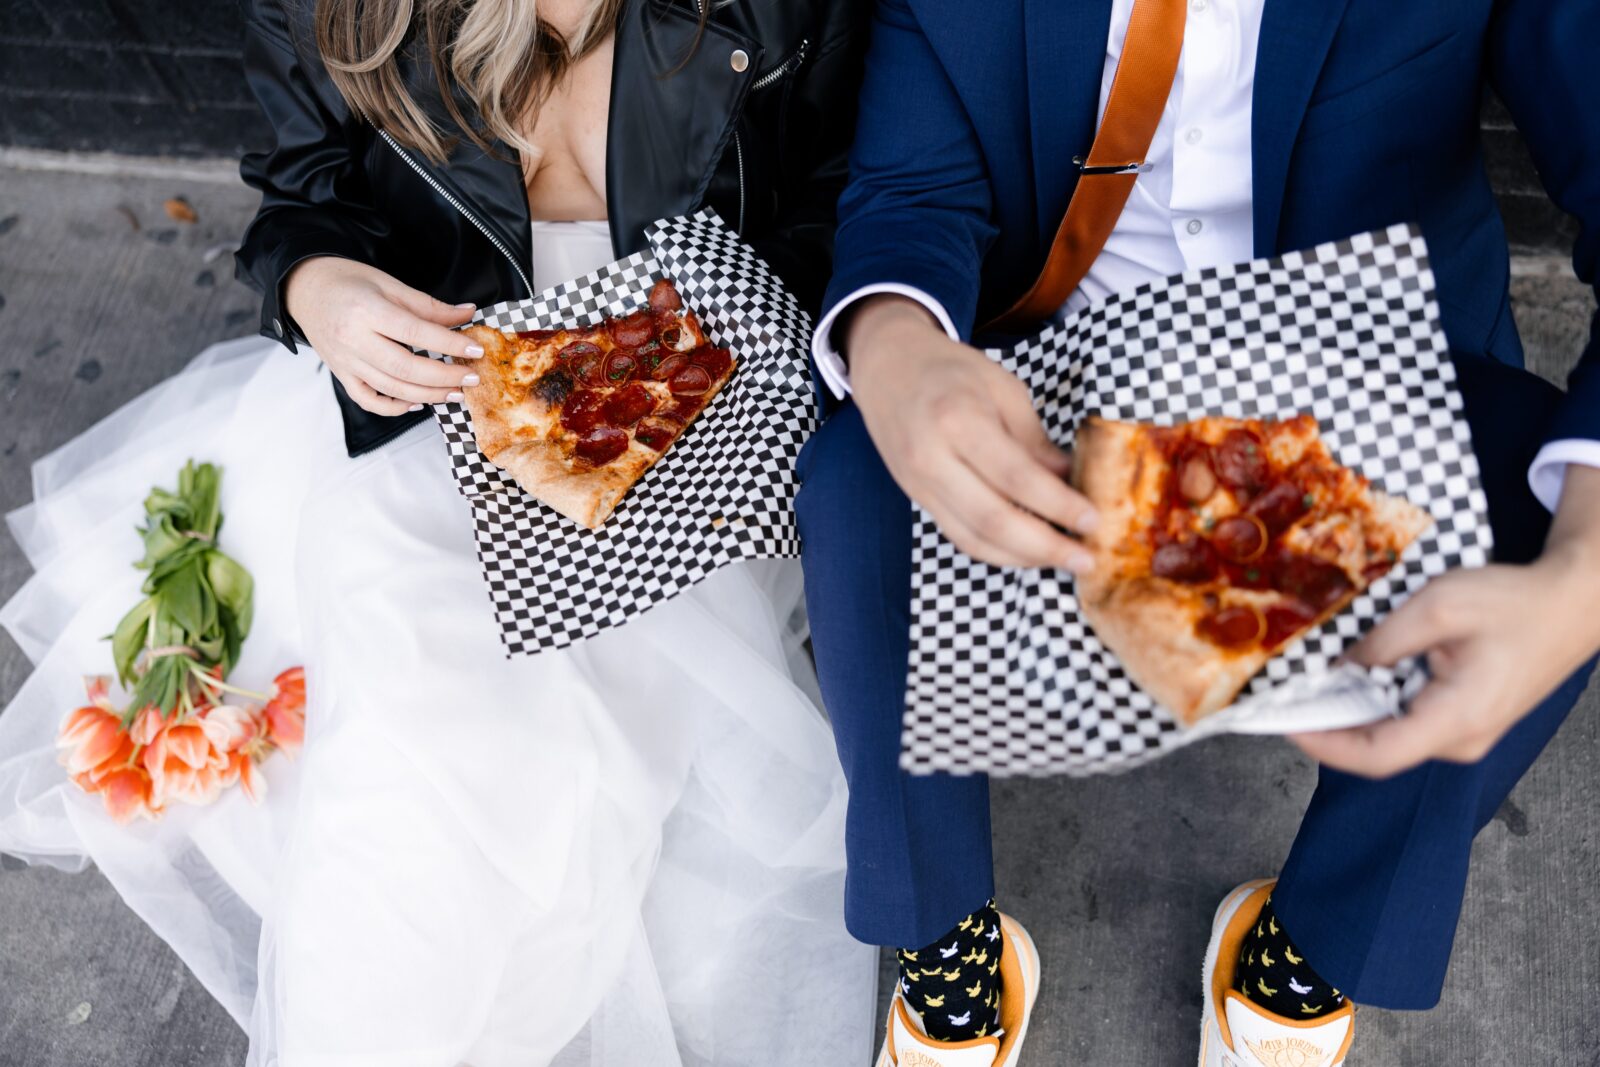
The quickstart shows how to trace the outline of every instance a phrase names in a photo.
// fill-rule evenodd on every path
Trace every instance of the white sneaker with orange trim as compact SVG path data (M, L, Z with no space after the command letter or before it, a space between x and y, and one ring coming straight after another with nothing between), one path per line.
M1001 913L1003 948L1000 964L1000 1034L958 1042L939 1042L926 1035L917 1016L909 1009L901 993L897 991L890 1007L886 1041L877 1057L876 1067L1016 1067L1040 987L1041 971L1036 947L1027 931L1013 919Z
M1292 1020L1270 1013L1235 990L1233 981L1242 942L1270 895L1275 880L1261 880L1242 884L1225 898L1216 913L1203 971L1205 1001L1199 1067L1342 1067L1353 1037L1354 1005L1348 1002L1335 1012L1312 1020Z

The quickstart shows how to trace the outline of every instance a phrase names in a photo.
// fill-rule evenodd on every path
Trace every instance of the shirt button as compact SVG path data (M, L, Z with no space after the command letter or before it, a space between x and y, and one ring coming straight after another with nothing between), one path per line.
M1204 14L1208 9L1209 5L1208 0L1194 0L1191 6L1192 11L1197 14Z
M746 51L742 49L735 49L730 56L730 65L733 71L740 73L744 72L749 66L749 57Z
M1191 235L1196 235L1200 234L1203 228L1203 222L1199 219L1190 219L1186 226L1187 232Z
M275 318L272 321L272 325L275 332L281 337L284 335L284 330L279 319Z
M1201 129L1197 127L1188 130L1185 136L1186 142L1190 145L1195 145L1199 144L1203 137L1203 133Z

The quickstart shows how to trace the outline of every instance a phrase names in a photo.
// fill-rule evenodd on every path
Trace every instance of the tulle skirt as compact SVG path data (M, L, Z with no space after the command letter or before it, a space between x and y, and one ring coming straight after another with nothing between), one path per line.
M844 786L798 638L799 573L794 562L734 565L637 620L564 652L505 658L473 549L471 520L432 422L366 457L346 459L327 374L312 356L253 339L212 347L180 374L35 465L35 502L10 516L11 530L37 572L0 617L36 668L0 719L0 850L72 870L94 863L249 1033L251 1067L581 1065L627 1067L868 1063L876 955L848 938L842 926ZM52 745L63 713L82 702L81 676L110 671L106 635L137 598L141 501L192 457L224 468L222 546L256 576L256 623L232 678L253 689L296 662L308 669L307 742L296 762L276 754L265 765L268 797L257 807L235 790L209 808L170 807L161 822L118 827L65 777Z

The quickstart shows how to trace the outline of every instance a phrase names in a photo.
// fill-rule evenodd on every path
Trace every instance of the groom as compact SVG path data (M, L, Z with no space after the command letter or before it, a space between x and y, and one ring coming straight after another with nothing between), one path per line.
M1342 1063L1353 1038L1353 1004L1426 1010L1439 1000L1475 837L1554 733L1586 684L1600 631L1600 337L1590 342L1564 394L1527 373L1509 308L1507 244L1481 158L1477 113L1486 82L1505 100L1526 135L1552 197L1582 223L1575 267L1592 284L1600 267L1600 6L1588 0L1010 0L879 0L848 189L841 203L835 273L814 347L831 414L802 455L800 509L815 654L850 788L847 924L859 939L900 949L901 979L880 1064L985 1067L1016 1064L1038 985L1038 962L1026 935L993 901L987 782L980 778L908 777L896 769L907 663L911 502L922 504L956 546L997 565L1082 569L1095 512L1062 481L1069 461L1045 436L1024 386L964 342L1034 331L1045 319L1176 272L1295 250L1395 223L1419 221L1426 236L1496 534L1497 564L1440 578L1375 629L1354 653L1371 664L1427 653L1434 677L1401 721L1293 739L1323 764L1318 787L1277 880L1246 883L1222 902L1206 958L1201 1067Z

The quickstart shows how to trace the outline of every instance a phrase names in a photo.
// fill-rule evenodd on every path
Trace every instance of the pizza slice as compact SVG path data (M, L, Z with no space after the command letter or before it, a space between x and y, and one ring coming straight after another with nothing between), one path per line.
M693 312L685 307L670 280L662 279L651 288L645 308L589 326L508 333L480 325L465 328L486 350L477 365L480 384L463 390L477 445L487 460L510 474L522 488L563 515L594 530L600 527L627 493L733 376L735 363L729 350L711 345Z
M1426 511L1381 492L1332 458L1308 414L1280 421L1205 418L1170 428L1089 418L1077 433L1071 482L1096 506L1102 521L1086 542L1096 555L1096 567L1077 578L1076 593L1084 617L1140 687L1189 725L1231 704L1248 681L1291 642L1344 609L1362 590L1389 571L1402 553L1432 522Z

